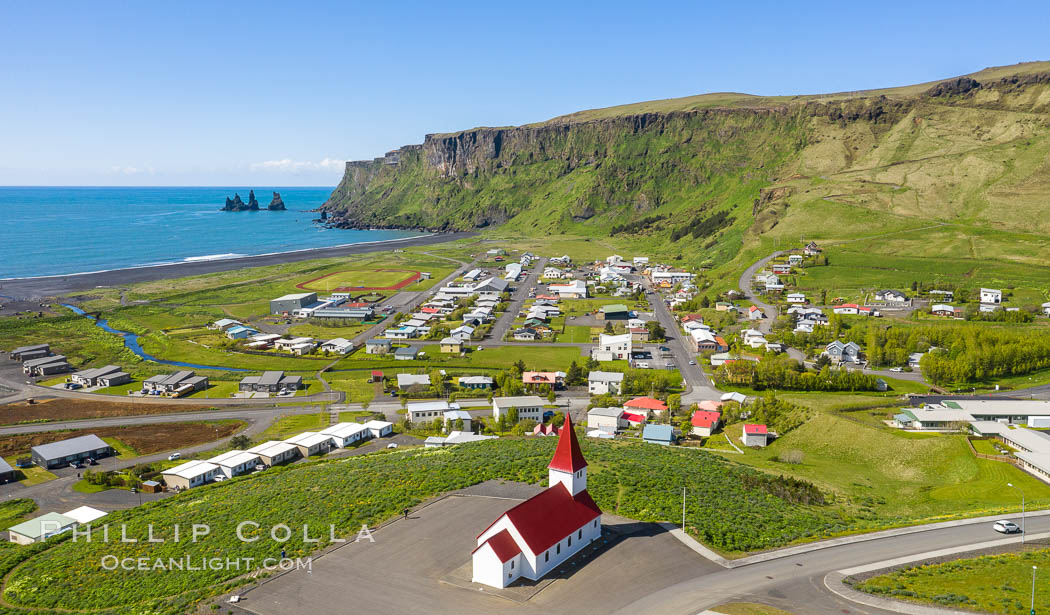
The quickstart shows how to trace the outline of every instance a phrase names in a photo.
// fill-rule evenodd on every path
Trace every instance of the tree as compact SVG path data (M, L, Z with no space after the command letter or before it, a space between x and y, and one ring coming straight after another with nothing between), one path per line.
M408 416L407 416L402 419L400 424L403 432L407 432L411 430L413 426L412 422Z
M367 411L370 405L370 400L365 399L361 404L363 410Z
M611 321L606 321L604 328L604 333L607 334L612 334L614 333L614 329L613 324Z
M550 424L555 427L560 427L564 424L565 418L565 413L560 411L555 412L550 421Z
M512 367L517 376L521 376L522 372L526 371L526 366L523 360L520 359L514 363Z
M547 399L550 404L554 404L556 400L556 394L553 388L553 386L550 391L548 393Z
M506 411L507 424L511 425L519 423L519 413L517 407L511 407Z
M668 412L670 416L674 416L678 414L681 410L681 394L670 394L667 399Z
M700 307L703 308L709 308L711 303L709 298L705 295L700 301Z
M432 420L432 429L439 432L443 430L444 424L444 418L439 417Z
M586 377L584 374L583 370L574 360L566 373L566 381L569 386L583 385L586 381Z
M399 394L399 399L402 409L406 408L408 399L406 394L402 392L402 393Z
M646 322L646 327L649 333L650 339L652 341L663 341L666 337L666 332L660 323L654 320Z
M462 431L464 427L464 422L462 418L456 418L453 424L453 429L458 431Z
M524 419L515 425L511 430L514 435L522 436L524 435L531 434L537 424L537 421L530 419Z
M692 427L691 418L683 418L679 425L679 428L684 436L691 433Z
M497 424L500 435L503 435L507 428L508 422L507 417L507 413L501 413L497 420Z
M230 445L233 449L237 449L241 450L246 449L250 447L250 439L246 435L241 434L233 436L230 440Z
M818 357L815 363L815 367L819 370L825 367L830 366L831 362L830 358L826 354L822 353Z

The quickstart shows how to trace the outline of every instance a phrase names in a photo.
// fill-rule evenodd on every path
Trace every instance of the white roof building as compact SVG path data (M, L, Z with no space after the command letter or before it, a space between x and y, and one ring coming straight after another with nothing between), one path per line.
M109 513L87 506L81 506L63 514L67 517L74 519L79 524L88 524L107 515Z

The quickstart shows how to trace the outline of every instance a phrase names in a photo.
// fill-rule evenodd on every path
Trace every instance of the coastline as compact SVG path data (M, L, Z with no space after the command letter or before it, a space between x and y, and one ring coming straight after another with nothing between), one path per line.
M437 244L475 236L475 232L455 232L451 233L436 233L404 238L364 242L226 258L174 262L98 271L45 276L0 279L0 296L11 297L18 300L31 300L68 295L72 293L87 291L99 287L111 287L142 282L191 276L247 268L381 251L401 247L413 247Z

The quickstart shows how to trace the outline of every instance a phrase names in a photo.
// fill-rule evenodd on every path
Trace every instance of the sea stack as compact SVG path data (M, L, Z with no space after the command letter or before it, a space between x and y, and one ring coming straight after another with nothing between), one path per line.
M286 210L285 205L280 195L280 192L273 192L273 197L269 205L268 204L268 209L272 211L282 211Z
M250 190L248 201L246 204L236 192L232 200L227 196L223 211L259 211L259 204L254 194L254 190ZM283 210L283 202L282 207Z

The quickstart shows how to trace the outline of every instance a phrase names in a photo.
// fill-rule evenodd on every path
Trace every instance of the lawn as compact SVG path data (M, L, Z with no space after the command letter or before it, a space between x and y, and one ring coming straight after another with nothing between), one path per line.
M592 329L586 326L566 326L563 333L557 335L556 341L560 343L591 343Z
M342 391L346 393L348 402L359 403L372 400L375 395L375 383L367 382L371 374L367 371L363 371L348 375L345 373L329 373L325 375L329 383L333 390Z
M416 278L418 272L409 270L356 269L333 272L318 278L316 277L297 283L297 287L310 291L322 291L326 292L341 288L373 287L382 289L386 289ZM412 289L411 283L408 288Z
M1033 567L1036 567L1035 612L1043 613L1050 610L1050 593L1046 585L1046 571L1050 564L1050 551L1042 549L1016 553L984 556L916 567L906 568L871 578L860 583L855 587L869 593L909 601L951 607L959 607L969 610L1015 615L1028 615L1031 598Z
M723 615L793 615L792 613L778 608L767 605L754 603L728 603L711 608L710 611Z
M259 442L271 440L283 440L305 431L315 431L327 427L330 423L330 413L317 413L313 414L283 415L279 417L264 431L254 439Z
M119 459L128 459L136 457L139 455L137 451L123 442L117 437L102 437L105 442L114 448Z
M1050 486L1005 462L975 458L962 435L951 435L914 437L898 430L851 421L833 414L819 413L800 427L788 433L763 449L745 449L745 454L726 457L777 474L789 474L813 482L830 493L856 515L858 524L869 529L1020 510L1020 499L1015 491L1003 487L1010 481L1023 489L1030 508L1050 506ZM789 451L799 451L803 457L802 463L792 464L777 461L778 456ZM740 427L730 426L729 434L738 435Z
M58 476L50 472L45 469L35 465L23 468L19 468L15 465L16 459L23 455L12 455L4 457L15 471L18 482L25 486L30 486L56 479Z
M277 523L324 528L332 523L336 537L356 533L365 522L372 527L438 494L494 478L532 483L546 482L548 464L556 443L555 439L504 439L437 450L419 448L295 465L192 490L139 507L110 513L109 524L127 524L128 536L144 536L147 525L154 524L154 535L170 539L162 543L81 541L62 539L15 570L7 579L4 599L15 606L83 610L121 607L129 612L146 610L158 613L186 612L186 605L225 589L219 584L244 573L244 569L166 570L163 574L140 570L99 570L100 556L199 559L217 554L231 558L271 556L277 546L268 537L268 529ZM589 487L598 504L608 513L650 521L681 519L681 485L689 489L687 512L692 533L717 547L766 548L835 531L842 526L834 507L813 508L787 502L761 488L745 484L745 477L758 477L752 470L703 453L648 445L581 440L581 448L591 465ZM328 530L318 532L319 544L304 543L301 532L280 545L294 559L326 546ZM192 523L209 524L212 534L198 542L170 540L175 523L187 528ZM244 518L258 521L260 541L246 542L236 539L235 528Z
M369 418L372 416L372 412L368 411L346 411L337 413L339 422L359 422L359 419L365 418Z
M25 520L29 515L37 510L37 504L31 499L19 498L3 501L0 505L0 530L4 530Z

